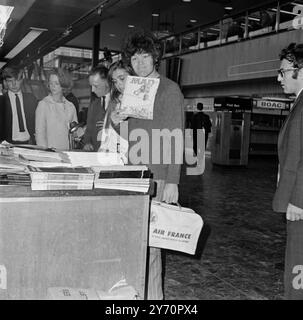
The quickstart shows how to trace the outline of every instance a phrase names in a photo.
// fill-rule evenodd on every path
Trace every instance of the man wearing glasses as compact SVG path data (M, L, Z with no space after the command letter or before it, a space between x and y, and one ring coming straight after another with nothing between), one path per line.
M8 90L4 95L0 106L2 117L3 117L2 122L3 127L0 139L15 144L35 144L35 112L37 105L37 101L33 94L29 93L25 93L21 91L22 80L22 70L13 67L4 69L2 76L5 84Z
M283 125L279 134L278 145L279 169L277 189L274 196L273 203L273 211L286 213L287 225L287 236L284 277L284 290L286 299L303 299L303 90L303 44L298 44L292 43L282 50L280 56L281 64L278 73L278 79L283 89L285 94L295 94L296 98L288 116Z

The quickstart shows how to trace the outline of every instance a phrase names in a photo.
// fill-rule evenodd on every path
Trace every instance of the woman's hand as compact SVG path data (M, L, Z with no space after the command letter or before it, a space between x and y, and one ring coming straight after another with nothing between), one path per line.
M115 110L111 112L111 119L114 125L118 125L121 122L127 119L128 116L123 114L119 113L119 111Z
M164 188L162 201L169 203L176 203L178 202L179 194L178 190L178 186L177 184L167 183Z

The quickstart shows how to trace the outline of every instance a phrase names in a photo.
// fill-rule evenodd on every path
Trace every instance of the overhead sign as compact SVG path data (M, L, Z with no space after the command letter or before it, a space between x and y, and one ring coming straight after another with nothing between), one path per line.
M216 97L214 100L214 106L215 110L241 110L239 111L246 110L251 110L251 99L245 98L225 97Z
M254 100L253 103L253 107L267 109L285 110L289 109L289 103L284 102L280 101L262 100Z

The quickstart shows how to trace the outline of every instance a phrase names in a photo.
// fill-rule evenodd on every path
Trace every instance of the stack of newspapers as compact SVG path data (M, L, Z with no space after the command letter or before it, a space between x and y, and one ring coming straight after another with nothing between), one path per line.
M0 146L0 186L14 186L18 185L21 186L30 186L30 176L26 165L22 163L15 158L12 152L6 148Z
M113 166L99 167L97 171L95 167L95 170L97 173L95 177L94 186L95 188L114 189L141 192L145 193L149 191L151 180L151 173L149 169L145 166L132 166L126 165L124 166Z
M89 190L93 189L93 185L95 173L91 168L81 167L56 167L52 168L48 167L38 167L28 166L31 178L31 189L34 190Z

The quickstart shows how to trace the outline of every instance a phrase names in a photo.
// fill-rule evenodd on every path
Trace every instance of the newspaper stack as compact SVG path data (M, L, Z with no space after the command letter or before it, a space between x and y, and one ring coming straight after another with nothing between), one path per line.
M151 173L149 169L145 166L129 166L115 166L99 167L95 179L94 184L95 188L114 189L125 190L130 191L141 192L145 193L149 191L151 180Z
M36 167L28 166L31 178L31 189L34 190L91 190L93 187L94 177L95 173L91 168L79 167L72 168L64 167L45 168L45 167L40 168Z

